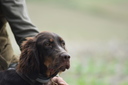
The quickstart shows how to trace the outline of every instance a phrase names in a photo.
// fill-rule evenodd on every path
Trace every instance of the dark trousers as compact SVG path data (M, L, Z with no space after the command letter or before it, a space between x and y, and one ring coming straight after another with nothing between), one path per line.
M14 63L18 61L17 57L14 55L12 47L9 39L8 36L6 29L6 23L7 23L5 18L0 18L0 72L2 70L6 70L8 68L9 64Z

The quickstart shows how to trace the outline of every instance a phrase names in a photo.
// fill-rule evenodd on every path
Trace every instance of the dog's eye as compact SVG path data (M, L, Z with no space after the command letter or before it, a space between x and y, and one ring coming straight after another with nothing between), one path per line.
M44 46L51 47L52 47L52 44L48 42L44 44L46 45Z
M65 42L62 42L61 45L64 46L65 46Z

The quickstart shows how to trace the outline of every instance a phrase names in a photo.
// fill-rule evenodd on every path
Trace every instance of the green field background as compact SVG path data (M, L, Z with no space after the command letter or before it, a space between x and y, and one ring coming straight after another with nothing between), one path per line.
M128 0L26 0L27 2L27 6L30 17L34 25L38 27L39 31L49 31L54 32L58 34L63 37L66 42L66 46L68 51L71 56L71 68L63 73L60 74L69 85L128 85ZM8 30L10 38L14 48L15 53L20 56L20 52L18 47L16 44L12 33L8 25Z

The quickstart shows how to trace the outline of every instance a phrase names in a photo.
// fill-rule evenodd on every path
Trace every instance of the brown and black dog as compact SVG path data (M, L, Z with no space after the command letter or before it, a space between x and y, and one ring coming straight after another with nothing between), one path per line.
M20 57L19 62L17 66L16 70L8 70L1 72L0 73L0 85L43 85L52 85L52 83L49 83L51 78L55 76L60 72L62 72L66 70L67 69L69 69L70 65L70 56L67 52L65 46L65 41L58 35L54 33L48 32L41 32L36 36L32 38L28 38L27 41L24 42L22 46L22 51Z

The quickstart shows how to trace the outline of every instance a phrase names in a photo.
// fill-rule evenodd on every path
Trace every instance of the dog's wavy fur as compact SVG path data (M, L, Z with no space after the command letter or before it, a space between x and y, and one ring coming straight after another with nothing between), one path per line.
M39 68L39 61L36 59L40 57L41 56L38 56L36 45L36 43L34 39L35 38L27 38L28 41L24 41L22 45L22 52L20 58L19 63L17 67L17 70L22 73L28 73L37 72L38 70L38 73L40 69Z

